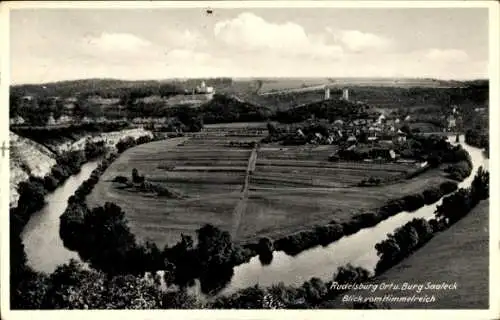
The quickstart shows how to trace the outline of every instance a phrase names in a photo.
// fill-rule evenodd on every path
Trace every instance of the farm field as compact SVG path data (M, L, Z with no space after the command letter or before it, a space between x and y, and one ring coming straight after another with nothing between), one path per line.
M352 215L381 206L390 198L420 192L431 185L436 185L447 179L442 175L430 172L413 179L379 187L355 187L360 181L369 177L387 177L401 175L414 168L415 164L385 164L342 162L327 162L328 155L335 151L335 146L317 146L313 145L286 147L277 145L262 145L258 151L254 171L247 177L247 170L252 149L230 144L258 141L260 137L213 136L209 134L204 136L177 138L141 145L126 151L110 166L88 198L89 206L103 205L106 201L113 201L124 209L132 230L140 240L150 239L161 246L175 244L180 238L181 233L195 236L195 230L205 223L210 223L222 229L230 231L234 239L239 242L246 242L261 236L277 237L332 220L348 221ZM183 195L183 199L170 199L118 189L111 181L117 174L130 177L133 167L149 181L159 184Z
M251 149L233 148L223 146L236 138L216 138L219 143L202 139L177 138L146 144L127 150L110 166L88 198L88 202L91 207L103 204L107 201L112 201L121 206L126 213L132 232L141 240L149 239L162 246L175 244L180 238L180 233L195 235L195 231L204 223L210 223L226 230L230 229L232 221L232 213L240 198ZM111 181L117 174L130 177L132 168L136 168L141 175L145 175L147 181L160 184L183 195L186 199L170 199L132 192L114 187Z
M291 78L277 78L273 79L263 79L261 88L260 86L259 94L264 94L282 91L283 90L288 90L305 89L306 92L310 86L312 88L327 84L331 82L326 78L297 79Z
M250 177L250 188L246 211L242 218L238 240L244 242L256 237L266 236L275 238L305 229L318 224L324 224L334 219L340 222L349 221L352 215L380 207L388 200L413 193L419 193L430 186L440 184L447 179L439 170L430 170L416 178L378 187L356 187L360 181L369 177L385 177L401 175L414 168L412 164L385 163L387 164L343 162L329 162L325 160L336 146L320 146L278 147L264 146L260 148L255 172Z
M406 259L375 279L374 283L389 282L401 284L405 282L425 285L427 282L438 283L446 282L450 283L457 282L457 290L423 290L419 295L434 295L437 301L431 304L411 303L390 304L393 309L407 308L472 309L488 309L489 297L489 200L483 200L469 214L447 230L437 235L421 248ZM343 307L340 301L332 301L327 303L326 307ZM366 296L370 294L366 291L360 291L345 293Z

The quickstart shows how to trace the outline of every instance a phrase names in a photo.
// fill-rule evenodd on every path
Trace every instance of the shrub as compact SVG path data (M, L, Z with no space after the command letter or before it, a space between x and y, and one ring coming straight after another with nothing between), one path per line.
M111 181L119 183L126 184L129 182L128 178L124 176L119 176L121 175L117 176Z

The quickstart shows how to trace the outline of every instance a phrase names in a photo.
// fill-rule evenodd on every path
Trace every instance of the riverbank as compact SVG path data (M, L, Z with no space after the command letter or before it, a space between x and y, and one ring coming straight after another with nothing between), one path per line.
M331 300L322 303L321 308L329 309L346 308L352 307L353 302L350 298L354 297L358 300L374 300L372 307L398 309L426 309L430 308L437 309L488 309L489 302L489 199L482 201L457 222L442 231L436 230L432 231L430 240L424 240L423 245L403 260L377 276L364 282L364 286L383 286L392 284L392 288L388 287L377 291L361 290L353 290L345 292ZM396 298L412 295L432 297L432 301L425 302L421 299L416 299L405 301ZM436 289L444 284L452 288L442 290ZM412 285L412 289L405 290L401 288L406 285ZM374 301L386 297L387 301ZM399 286L400 290L394 288L395 284Z
M488 309L489 303L489 200L482 200L469 214L445 231L435 236L430 242L400 263L376 278L376 282L411 283L424 284L428 282L437 283L457 283L457 290L438 290L426 293L435 294L436 302L432 303L432 308L447 309L459 308L476 309ZM392 303L391 308L425 308L426 306L417 302L411 303Z
M70 258L76 258L75 253L69 252L62 245L58 235L59 223L59 216L66 208L65 202L74 190L76 184L80 184L82 180L87 178L90 173L97 164L94 160L110 149L101 136L99 140L87 139L84 145L74 150L62 152L55 157L55 164L37 172L37 176L27 176L27 181L22 181L15 187L20 191L15 207L10 207L11 252L11 275L14 279L18 273L25 269L25 264L34 269L44 272L51 272L58 264L66 262ZM33 145L32 141L12 134L12 137L18 141ZM131 133L129 130L118 134L113 134L115 139ZM46 159L42 157L38 161L43 164ZM152 133L146 133L143 137L150 137ZM46 259L49 255L52 259Z
M88 133L79 136L78 140L73 140L69 138L59 138L46 145L34 141L28 138L20 136L13 132L9 132L10 146L10 199L9 204L10 208L16 207L19 199L19 194L18 187L20 183L28 180L31 176L39 178L43 178L49 174L54 166L57 162L57 158L66 153L76 151L83 151L88 142L96 143L103 141L108 149L114 148L117 142L126 137L138 138L142 136L153 136L152 132L140 128L138 129L128 129L119 131Z

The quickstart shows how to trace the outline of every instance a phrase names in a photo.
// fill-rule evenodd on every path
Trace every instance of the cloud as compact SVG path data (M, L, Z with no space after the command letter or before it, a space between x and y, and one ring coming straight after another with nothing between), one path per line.
M195 63L209 61L210 55L206 53L185 49L175 49L170 51L165 54L165 61L168 63Z
M356 30L341 30L335 31L331 28L327 28L327 32L328 32L334 36L335 41L339 43L344 47L349 50L355 52L359 52L371 50L383 50L387 49L392 45L392 41L385 37L370 33L363 32Z
M463 62L468 60L468 55L465 51L454 49L429 49L424 55L427 59L440 62L446 62L450 63L457 62Z
M95 36L86 37L84 40L84 45L91 49L96 49L103 52L136 52L140 50L144 50L152 44L148 41L129 33L110 33L104 32L99 36L95 37Z
M164 38L162 42L167 48L176 49L192 49L199 48L205 46L207 42L204 36L196 31L184 29L183 31L179 30L169 30L164 33Z
M235 19L224 20L215 24L214 29L214 34L216 38L227 46L245 51L258 52L267 52L270 54L292 56L307 56L317 58L335 58L341 55L343 51L341 47L326 43L319 37L307 34L303 27L295 23L287 22L282 24L269 22L254 14L246 12L239 15Z

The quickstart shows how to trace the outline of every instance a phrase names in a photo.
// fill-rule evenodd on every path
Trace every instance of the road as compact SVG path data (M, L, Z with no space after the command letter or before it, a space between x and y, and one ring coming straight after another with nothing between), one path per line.
M242 216L246 209L249 191L249 181L251 174L255 171L258 154L258 150L259 146L257 144L253 149L249 159L245 179L241 192L241 197L233 211L233 221L231 234L232 240L236 239L238 232Z

